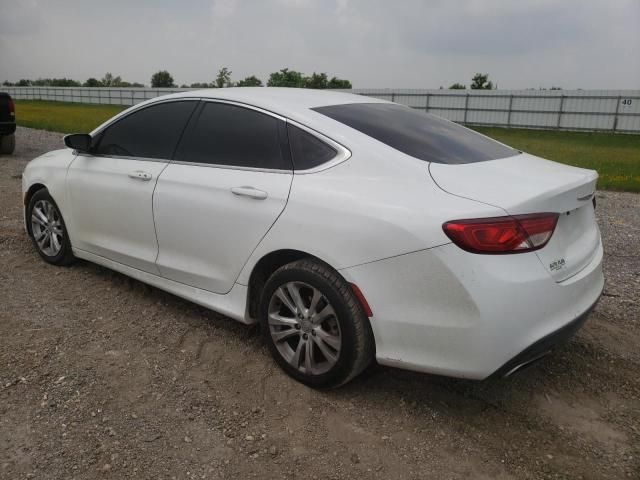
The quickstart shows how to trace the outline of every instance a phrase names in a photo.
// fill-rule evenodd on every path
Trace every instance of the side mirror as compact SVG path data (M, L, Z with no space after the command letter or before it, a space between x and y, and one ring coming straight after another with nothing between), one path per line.
M91 148L92 138L89 134L71 134L64 137L64 142L66 146L79 152L85 153L89 153Z

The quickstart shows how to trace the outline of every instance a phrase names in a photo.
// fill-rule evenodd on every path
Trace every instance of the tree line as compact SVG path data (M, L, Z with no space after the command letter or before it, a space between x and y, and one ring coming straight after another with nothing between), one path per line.
M41 86L64 87L143 87L146 85L136 82L131 82L123 81L120 76L114 76L108 71L101 80L92 77L83 82L72 79L64 78L39 78L35 80L25 79L21 79L14 83L7 81L2 82L2 86Z
M470 89L479 90L490 90L499 88L496 83L495 87L493 83L489 78L489 74L484 73L476 73L472 78L470 86ZM456 82L447 88L455 90L462 89L466 89L466 85ZM562 87L553 86L548 89L551 90L562 90ZM541 87L540 90L548 90ZM534 90L533 88L529 88L526 90ZM444 89L441 86L440 89Z
M353 88L349 80L341 79L334 76L330 78L326 73L314 73L308 76L301 72L284 68L279 71L270 74L266 84L269 87L288 87L322 89L349 89ZM232 71L224 66L210 83L193 83L189 85L185 84L179 85L183 88L214 88L237 87L261 87L265 84L254 74L236 82L232 81ZM155 88L166 88L177 87L171 74L167 70L156 72L151 78L151 86Z
M341 79L334 76L330 78L326 73L314 73L309 76L297 71L284 68L279 71L271 73L266 83L268 87L286 87L320 89L349 89L353 88L349 80ZM15 83L4 81L2 86L37 86L72 87L146 87L141 83L123 81L120 76L114 76L108 71L100 80L92 77L83 82L65 78L40 78L36 80L21 79ZM215 78L210 82L199 82L188 84L181 84L179 88L214 88L237 87L264 87L263 81L254 75L234 82L232 78L232 71L223 66L218 72ZM152 75L150 82L151 88L178 88L173 77L167 70L161 70ZM469 89L486 90L497 89L497 85L490 80L488 73L477 73L472 77ZM468 88L465 84L455 82L447 88L456 90ZM549 90L562 90L561 87L552 86Z
M489 74L476 73L473 77L470 85L470 89L484 89L486 90L497 89L497 84L494 88L493 82L489 80ZM449 87L449 89L466 89L466 85L456 82Z
M332 76L331 78L325 73L314 73L309 76L297 71L285 68L269 75L266 85L270 87L291 87L321 89L352 89L351 81ZM120 76L115 76L108 71L101 79L92 77L83 82L66 78L39 78L35 80L21 79L15 83L4 81L2 86L40 86L63 87L146 87L141 83L124 81ZM188 84L181 84L180 88L214 88L237 87L264 87L263 81L254 74L238 81L232 81L232 71L223 66L218 72L215 78L210 82L199 82ZM173 77L167 70L161 70L151 75L150 84L152 88L178 88Z

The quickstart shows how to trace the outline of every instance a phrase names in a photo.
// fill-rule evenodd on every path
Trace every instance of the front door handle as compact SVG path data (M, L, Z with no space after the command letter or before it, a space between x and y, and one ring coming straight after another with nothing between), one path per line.
M137 171L131 172L127 175L131 178L138 179L144 181L148 181L152 179L152 174L139 170Z
M250 186L242 186L240 187L235 187L231 188L231 192L235 195L242 196L246 196L255 199L259 200L263 200L268 197L268 193Z

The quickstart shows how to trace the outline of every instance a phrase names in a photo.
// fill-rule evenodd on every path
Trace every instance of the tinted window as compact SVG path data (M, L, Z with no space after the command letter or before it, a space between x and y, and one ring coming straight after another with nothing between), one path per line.
M334 158L337 154L336 150L313 135L295 126L288 124L288 134L292 155L295 170L304 170L313 168L326 162Z
M410 108L394 104L378 103L364 104L349 104L315 108L314 110L353 128L404 153L425 161L449 164L471 163L513 156L519 152L454 123L439 118Z
M180 137L191 114L198 102L194 101L183 101L181 102L169 102L150 106L126 116L107 128L101 136L94 154L105 155L114 155L166 159L171 159Z
M279 129L284 127L284 122L265 114L249 109L227 104L206 102L197 119L187 130L176 153L176 160L198 163L273 169L291 169L290 161L284 158L281 147Z

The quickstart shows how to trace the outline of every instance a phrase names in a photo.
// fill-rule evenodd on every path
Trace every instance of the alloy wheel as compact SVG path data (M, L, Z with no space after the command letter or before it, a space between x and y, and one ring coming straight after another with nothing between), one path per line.
M38 200L35 204L32 210L31 221L31 230L34 238L41 252L50 257L56 256L62 250L64 235L64 230L62 224L61 216L56 206L48 200Z
M339 361L342 337L335 310L324 294L311 285L301 282L288 282L277 288L270 299L268 311L268 324L271 337L280 355L294 368L307 375L318 375L328 372Z

